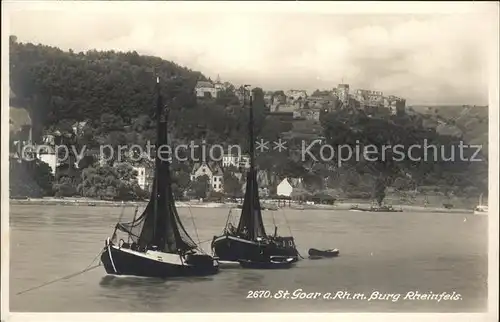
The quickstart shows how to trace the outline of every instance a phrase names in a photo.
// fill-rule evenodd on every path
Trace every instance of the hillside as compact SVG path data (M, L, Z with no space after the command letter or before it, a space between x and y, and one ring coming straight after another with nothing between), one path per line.
M153 68L164 80L161 90L169 107L169 118L174 145L204 139L210 144L240 144L244 152L247 145L247 110L241 106L230 87L216 99L197 99L193 91L197 81L207 79L201 73L157 57L139 55L135 52L91 51L84 53L66 52L54 47L21 43L11 36L10 57L10 82L17 106L25 106L34 125L33 138L40 143L43 133L71 133L74 122L87 121L80 134L66 137L64 143L94 148L104 144L113 146L138 144L144 147L149 139L154 143L155 131ZM398 179L412 177L407 186L441 186L458 193L478 193L487 187L487 164L450 163L400 162L396 164L384 161L375 164L359 161L346 162L341 168L335 166L336 160L321 162L302 161L297 156L303 137L325 137L327 143L334 145L352 143L358 140L363 143L374 142L378 144L399 142L405 146L421 143L424 138L447 145L456 144L456 133L444 133L439 122L444 122L448 125L454 122L467 140L484 142L484 134L482 112L469 111L464 115L437 116L417 108L418 116L369 118L340 111L324 114L319 125L308 121L292 122L265 116L264 91L257 87L253 93L257 136L271 141L283 137L292 138L285 152L270 151L257 157L258 166L276 177L303 177L308 189L343 189L351 194L367 194L379 176L386 176L388 185L396 184ZM81 168L70 171L77 186L82 176ZM189 172L193 163L189 162L182 172Z
M487 154L488 148L488 106L411 106L414 111L424 116L434 124L438 132L445 135L452 135L457 137L461 137L469 144L478 144L483 145L485 154Z

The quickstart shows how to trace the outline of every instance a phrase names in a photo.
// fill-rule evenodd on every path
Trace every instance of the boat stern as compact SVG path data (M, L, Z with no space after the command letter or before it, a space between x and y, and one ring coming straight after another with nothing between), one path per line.
M203 275L209 275L217 273L219 270L219 262L211 256L206 254L188 254L185 258L185 263L191 268L198 272L198 274Z

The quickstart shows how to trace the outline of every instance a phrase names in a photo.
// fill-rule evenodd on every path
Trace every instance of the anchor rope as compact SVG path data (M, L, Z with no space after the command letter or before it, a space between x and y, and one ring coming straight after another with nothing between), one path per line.
M99 256L103 253L104 249L100 251L100 252L86 268L82 270L75 273L70 274L44 283L37 286L26 289L15 294L18 295L34 290L38 289L51 284L55 283L59 281L66 280L77 276L101 266L101 262L99 260L99 263L93 266L92 265Z

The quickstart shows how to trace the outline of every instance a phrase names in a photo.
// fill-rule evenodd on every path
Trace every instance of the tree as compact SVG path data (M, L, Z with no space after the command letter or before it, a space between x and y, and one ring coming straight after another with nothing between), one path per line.
M227 171L224 174L223 178L224 182L224 190L225 194L229 196L234 197L238 196L241 192L241 186L237 177L231 173Z
M209 177L206 175L205 175L197 177L194 182L192 187L193 187L194 194L196 198L206 198L209 187Z
M52 173L52 170L48 164L42 161L39 160L35 161L34 160L33 169L31 172L34 180L39 187L43 190L45 195L52 195L52 184L54 180L54 177Z
M191 183L190 181L190 177L189 173L182 169L178 169L180 170L174 172L173 179L172 188L174 195L176 199L180 199L182 198L189 187ZM172 171L174 171L173 168Z
M85 197L103 199L134 200L141 200L148 194L138 186L136 179L137 173L129 164L119 164L115 167L106 166L100 167L89 167L83 170L82 173L81 183L78 187L78 190L81 195Z
M394 182L393 181L393 186L396 190L400 191L404 191L409 190L412 188L412 180L405 176L406 177L400 177L396 178Z
M72 179L73 178L71 178L67 176L62 176L64 177L60 177L58 181L53 185L53 190L56 197L71 197L76 195L77 194L77 190Z
M386 185L385 180L381 178L378 178L375 183L374 187L373 196L376 200L379 206L381 206L384 199L385 199L385 195Z
M10 196L23 197L40 198L40 197L52 195L52 184L54 179L49 166L45 163L39 160L18 162L18 160L10 159L9 184L9 188Z

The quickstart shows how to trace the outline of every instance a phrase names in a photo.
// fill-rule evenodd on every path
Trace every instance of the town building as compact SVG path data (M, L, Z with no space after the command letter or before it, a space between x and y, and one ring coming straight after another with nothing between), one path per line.
M239 102L243 104L244 103L245 95L245 93L248 97L248 94L246 94L246 91L244 87L243 86L239 86L241 87L236 88L234 93L237 98L238 98Z
M219 192L223 191L223 171L218 165L214 164L210 166L204 162L200 164L195 164L191 173L191 181L195 181L199 177L206 175L209 181L210 189L214 191Z
M233 166L233 167L246 169L250 168L250 158L249 156L245 154L243 155L225 154L222 159L222 167L225 168Z
M190 177L192 182L193 181L197 179L197 178L201 176L206 175L211 179L213 175L212 171L208 165L208 164L204 162L200 164L196 163L194 166Z
M270 110L270 113L274 114L275 113L288 113L292 114L300 109L300 105L288 103L276 103L275 105L274 103Z
M81 122L77 122L72 125L73 133L78 137L82 135L83 135L83 131L87 123L87 121L83 121Z
M141 166L134 166L133 168L137 173L137 177L136 175L138 185L139 185L141 189L146 190L146 176L147 178L146 172L146 168Z
M215 98L217 97L219 92L224 89L224 84L221 83L219 77L218 77L215 83L214 83L210 81L198 81L195 87L195 91L196 97L201 98Z
M392 115L401 115L405 114L406 110L406 100L402 98L391 95L389 96L384 98L384 106L389 109Z
M281 196L290 197L293 190L293 188L287 178L285 178L277 185L277 189L276 189L278 197L279 196Z
M247 169L250 168L250 156L246 155L241 155L239 159L239 165L238 163L239 168Z
M239 157L238 155L226 154L222 156L222 165L225 169L226 168L231 166L238 167L239 163Z
M349 105L349 91L350 89L349 84L338 84L338 86L334 91L336 95L339 99L342 104L346 107Z
M298 119L315 121L319 121L320 117L320 113L321 109L319 108L315 108L311 109L301 109L293 112L294 114L294 119Z
M264 101L266 105L267 106L271 106L273 102L273 92L267 91L269 92L265 92L264 97Z
M223 173L221 168L217 166L214 170L211 182L211 189L214 191L218 192L222 192L223 190Z
M286 97L286 102L291 103L295 102L299 100L305 100L308 96L306 91L304 90L297 90L293 89L291 90L290 90L285 93Z
M58 159L55 150L53 146L44 146L46 145L39 147L36 149L37 158L43 162L44 162L50 166L52 175L55 177L56 175L57 167L61 164L58 164Z
M287 100L287 96L281 91L277 92L275 92L272 99L272 105L281 104L286 104Z
M359 108L369 113L377 113L385 104L385 99L381 91L370 91L372 90L357 89L353 97L359 104Z

